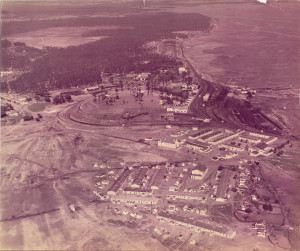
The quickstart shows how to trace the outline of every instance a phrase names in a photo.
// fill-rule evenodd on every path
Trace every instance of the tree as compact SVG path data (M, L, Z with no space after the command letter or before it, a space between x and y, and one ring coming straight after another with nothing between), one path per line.
M1 41L1 45L2 49L7 48L12 46L12 44L9 40L5 39Z
M29 121L34 119L32 115L26 115L23 117L24 121Z
M244 211L249 214L253 212L252 211L250 208L248 208Z
M67 102L72 102L73 101L71 95L67 94L66 93L65 98Z
M65 102L64 98L60 95L58 95L53 98L53 103L56 104L61 104Z
M34 97L37 102L40 101L40 97L38 95L34 95L36 96Z
M263 206L263 209L266 211L272 211L273 209L272 205L270 204L265 203Z

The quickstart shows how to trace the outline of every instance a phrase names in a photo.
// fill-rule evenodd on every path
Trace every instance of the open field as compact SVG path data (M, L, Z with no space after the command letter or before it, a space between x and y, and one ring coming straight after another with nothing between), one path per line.
M235 4L224 3L220 2L219 4L196 4L192 8L180 6L174 11L183 12L199 12L214 18L214 28L210 34L201 34L192 37L184 43L186 54L199 72L203 72L211 77L215 81L232 85L255 88L298 87L299 79L299 71L298 64L299 52L298 48L300 40L299 25L299 17L297 14L300 7L290 2L282 2L272 5L239 2Z
M91 28L83 27L67 27L69 28L62 27L53 28L43 29L38 30L24 33L18 33L18 34L6 37L5 38L13 42L24 42L28 46L34 47L39 49L43 49L43 47L61 47L76 46L105 38L104 36L82 36L82 34L90 30L90 31L97 30L101 29L101 27L89 27ZM111 28L105 27L103 29L109 29Z

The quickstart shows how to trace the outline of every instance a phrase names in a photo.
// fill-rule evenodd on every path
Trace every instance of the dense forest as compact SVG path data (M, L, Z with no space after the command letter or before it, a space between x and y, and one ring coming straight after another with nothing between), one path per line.
M176 31L191 30L208 30L210 26L210 18L197 14L160 13L156 14L134 15L122 17L75 18L71 18L59 20L34 20L3 23L2 30L3 35L45 28L54 27L84 26L117 25L121 29L103 30L97 30L97 35L106 36L106 38L78 46L72 46L65 48L59 48L49 47L44 49L35 60L28 61L24 57L22 63L30 65L30 71L25 72L15 80L9 83L10 90L18 92L26 92L39 90L44 88L49 89L63 88L73 86L84 85L101 81L101 71L119 73L154 71L158 69L167 69L173 67L178 63L176 60L163 55L155 54L141 46L147 42L158 40L165 38L172 38L183 35L175 34ZM2 48L0 53L9 61L6 48ZM8 90L7 83L3 82L1 86L3 92ZM128 30L121 27L133 27Z

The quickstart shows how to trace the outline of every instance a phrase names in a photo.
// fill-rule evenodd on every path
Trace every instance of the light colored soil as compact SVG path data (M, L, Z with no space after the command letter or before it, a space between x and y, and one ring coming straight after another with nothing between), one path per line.
M17 35L8 36L7 39L13 42L25 42L27 46L35 47L41 49L46 46L57 47L61 47L76 46L87 43L102 39L105 36L85 37L81 36L81 34L87 31L92 30L97 30L101 29L101 25L100 27L61 27L44 29L23 33L15 34Z

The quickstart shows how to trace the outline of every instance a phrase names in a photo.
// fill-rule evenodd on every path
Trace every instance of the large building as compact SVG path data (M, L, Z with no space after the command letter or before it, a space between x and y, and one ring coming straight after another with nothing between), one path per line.
M156 205L158 201L158 199L153 197L142 197L131 195L112 195L110 199L113 204L117 204L124 203L128 205L142 204L143 205Z
M261 142L261 139L259 138L254 137L249 135L250 136L242 135L240 137L239 135L239 140L242 142L248 143L252 143L257 144Z
M201 180L206 174L208 170L206 166L204 165L200 165L192 169L191 174L191 179Z
M215 145L223 143L226 141L230 140L238 136L244 132L244 130L239 130L233 133L231 133L228 135L217 137L210 141L211 144Z
M189 136L189 139L196 139L201 136L204 136L214 131L211 129L206 129L204 130L203 130L199 132L193 134Z
M206 195L200 193L196 193L182 192L169 191L166 197L167 200L194 200L202 202L205 202L207 198L206 199Z
M86 91L84 92L89 92L99 90L100 89L99 86L95 86L93 87L88 87L84 89Z
M191 149L200 151L201 152L206 152L206 153L211 151L210 145L204 142L195 142L187 141L185 144L185 146Z
M267 139L271 136L256 133L250 132L250 135L256 137Z
M245 150L243 146L234 145L230 144L220 144L219 147L223 147L232 151L243 151Z
M197 140L204 142L208 142L219 136L223 134L223 132L217 131L213 132L212 132L208 134L202 136Z
M249 148L250 155L254 156L263 155L267 156L268 155L272 154L272 153L274 149L274 148L269 146L268 144L264 142L261 142Z
M177 140L173 141L175 140L166 140L164 141L158 141L158 146L163 147L174 149L175 149L179 146L179 142Z
M229 229L229 228L218 226L212 225L215 223L210 223L204 222L197 220L184 217L174 214L172 214L164 212L160 212L159 214L158 212L157 218L160 220L166 221L171 224L183 226L188 227L189 229L199 233L202 232L207 232L212 235L216 235L221 237L232 238L236 235L236 232Z
M152 195L152 191L151 189L141 188L135 188L127 187L123 189L123 193L125 194L129 194L143 196L148 196Z

